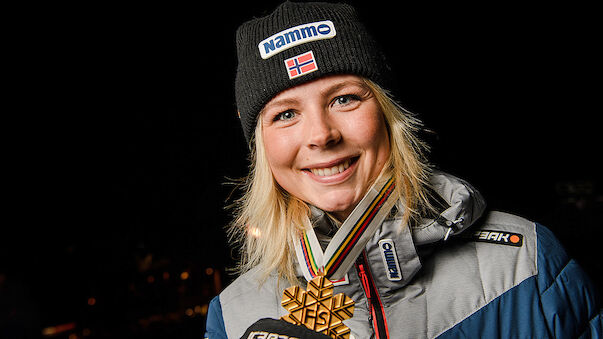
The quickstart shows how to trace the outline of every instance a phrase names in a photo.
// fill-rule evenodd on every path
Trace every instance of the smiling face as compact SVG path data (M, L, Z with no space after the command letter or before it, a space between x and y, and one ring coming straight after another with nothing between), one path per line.
M377 178L388 158L390 150L389 139L385 121L376 98L360 77L349 75L335 75L318 79L283 91L266 104L260 116L263 143L270 168L278 184L292 195L323 210L331 212L340 220L344 220L351 212Z

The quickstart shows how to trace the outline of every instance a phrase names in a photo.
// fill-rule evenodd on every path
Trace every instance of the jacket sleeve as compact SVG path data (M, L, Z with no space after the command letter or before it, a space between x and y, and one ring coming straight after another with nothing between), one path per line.
M583 338L603 338L602 329L602 315L596 288L590 279L580 267L576 261L570 258L550 230L537 224L538 246L537 262L538 268L538 284L542 310L550 336L557 338L565 338L581 336Z
M588 326L584 332L580 337L580 339L595 338L599 339L603 338L603 312L601 309L598 314L590 321Z
M215 296L209 304L206 322L206 330L204 338L209 339L227 339L222 312L219 296Z

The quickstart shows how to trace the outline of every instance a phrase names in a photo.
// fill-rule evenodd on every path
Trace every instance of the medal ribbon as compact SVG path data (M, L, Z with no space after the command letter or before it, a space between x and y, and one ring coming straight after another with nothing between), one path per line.
M396 185L391 177L383 183L383 180L375 184L355 208L336 233L323 253L313 228L306 229L295 244L297 257L305 277L308 281L319 275L324 275L331 280L341 279L347 272L370 238L385 218L393 206L395 201L388 199Z

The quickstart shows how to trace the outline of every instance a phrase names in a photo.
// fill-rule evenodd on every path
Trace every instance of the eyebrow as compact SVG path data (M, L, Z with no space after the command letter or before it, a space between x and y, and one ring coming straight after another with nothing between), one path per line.
M272 107L275 106L285 106L294 105L298 103L299 102L297 99L293 98L283 98L285 99L275 100L277 101L272 101L266 104L260 112L260 116L261 115Z
M348 80L344 80L329 87L321 91L320 92L321 95L326 96L330 96L334 93L345 87L355 85L353 86L358 86L364 88L367 86L362 82L360 81Z
M320 95L325 96L330 96L345 87L350 86L358 86L363 88L367 88L365 84L361 81L349 80L344 80L334 84L324 89L320 90ZM292 98L284 98L278 100L267 103L260 112L260 115L263 115L263 113L273 107L294 105L299 103L298 99Z

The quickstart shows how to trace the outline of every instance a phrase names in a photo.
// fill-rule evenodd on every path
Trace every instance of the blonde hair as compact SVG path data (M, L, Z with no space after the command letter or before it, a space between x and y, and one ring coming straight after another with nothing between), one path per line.
M237 268L238 273L243 273L257 266L262 281L273 271L293 284L297 281L293 260L293 242L299 235L300 231L310 224L310 210L306 203L291 195L279 186L272 174L266 156L262 138L261 123L258 122L252 142L250 174L242 180L243 196L234 203L234 219L228 230L230 243L239 246L241 258ZM429 167L424 156L427 147L416 135L421 126L420 122L414 115L397 104L386 91L370 80L362 79L372 92L379 104L384 115L389 134L390 148L390 156L382 171L382 175L390 175L394 177L396 187L391 198L399 199L404 206L403 221L402 225L407 225L411 219L415 219L430 207L426 189Z

